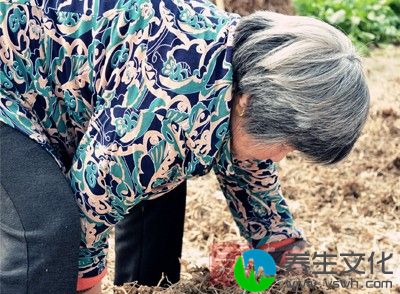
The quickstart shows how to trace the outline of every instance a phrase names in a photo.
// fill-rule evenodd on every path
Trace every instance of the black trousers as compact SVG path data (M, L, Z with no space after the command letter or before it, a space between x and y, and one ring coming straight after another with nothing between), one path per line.
M167 286L169 280L172 284L180 280L180 265L179 260L182 250L182 241L184 224L187 184L185 180L178 187L166 194L156 199L145 201L134 207L126 217L116 225L115 243L116 249L115 278L114 282L117 286L129 282L137 281L142 285L146 285L150 286L157 285L164 273L165 278L161 281L160 285Z
M7 125L0 122L0 293L8 294L37 293L63 293L68 294L75 293L78 273L78 258L80 235L79 210L69 184L51 155L38 144L27 136Z

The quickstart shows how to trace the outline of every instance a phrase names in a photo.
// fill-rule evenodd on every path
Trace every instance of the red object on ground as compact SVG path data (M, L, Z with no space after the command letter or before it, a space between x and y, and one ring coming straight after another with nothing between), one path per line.
M210 282L214 285L227 286L231 286L236 284L233 271L234 265L236 261L237 257L241 255L243 251L251 249L246 243L230 242L223 242L219 243L213 243L210 247L210 256L209 260L210 276Z

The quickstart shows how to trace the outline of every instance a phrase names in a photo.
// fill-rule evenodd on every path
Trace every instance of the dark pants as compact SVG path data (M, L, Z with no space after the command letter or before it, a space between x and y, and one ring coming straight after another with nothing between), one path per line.
M164 286L168 285L167 279L172 283L179 281L180 273L180 266L179 259L181 256L185 209L187 183L185 181L176 188L170 192L156 199L145 201L134 207L126 217L116 225L116 260L115 277L114 284L119 285L129 282L137 281L141 284L150 286L157 285L163 274L168 278L162 281L160 285Z
M35 293L63 293L68 294L75 293L78 270L78 258L80 234L79 211L69 184L51 155L38 144L27 136L7 125L0 123L0 286L0 292L6 294Z

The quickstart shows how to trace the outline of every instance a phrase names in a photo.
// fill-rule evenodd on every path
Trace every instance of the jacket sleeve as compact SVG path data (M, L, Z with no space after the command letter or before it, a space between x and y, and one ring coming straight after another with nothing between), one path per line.
M117 156L113 146L102 144L100 136L103 132L99 132L95 127L91 126L82 139L75 153L71 168L68 173L70 183L80 210L81 228L81 238L79 256L78 290L84 290L97 283L105 275L108 246L108 239L110 230L139 200L137 196L137 186L136 175L131 173L123 156ZM131 156L135 161L136 153Z
M280 241L289 238L301 239L306 240L301 229L296 228L292 215L282 194L276 164L270 160L250 160L240 161L231 156L229 136L224 141L213 168L234 219L239 228L241 235L251 244L253 248L257 248L267 243Z
M105 274L108 245L108 237L111 223L115 223L115 213L110 204L111 200L108 191L107 176L108 158L104 156L104 152L97 149L98 147L95 141L91 140L89 136L85 135L82 140L75 154L72 166L68 173L71 185L73 191L80 210L81 236L79 255L79 260L78 291L84 290L93 286Z
M152 141L152 137L161 138L159 130L153 131L150 127L155 115L152 108L140 111L140 118L137 110L126 107L113 107L98 110L93 116L74 154L72 165L68 173L72 189L74 193L80 210L81 228L81 241L80 245L78 290L86 289L104 275L108 248L108 238L110 229L127 215L130 209L140 202L149 199L154 194L168 191L167 183L181 176L177 171L177 167L168 168L174 155L174 152L164 152L167 148L164 140ZM168 120L163 121L168 129ZM167 161L163 154L168 157Z

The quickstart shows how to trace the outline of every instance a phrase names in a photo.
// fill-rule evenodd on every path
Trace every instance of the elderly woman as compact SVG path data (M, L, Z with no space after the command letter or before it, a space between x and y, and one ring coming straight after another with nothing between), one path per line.
M10 216L1 222L23 235L26 227L36 228L47 241L39 245L26 234L18 243L31 242L45 261L47 255L68 255L79 241L73 225L74 210L64 184L57 187L63 197L54 197L55 178L66 176L80 209L81 231L78 290L99 293L99 283L106 272L107 242L110 229L143 201L162 197L188 179L214 170L233 216L244 238L254 247L271 251L284 245L285 250L305 239L302 231L295 227L292 216L282 195L275 163L295 149L317 163L332 164L341 160L349 153L360 134L368 112L369 94L358 55L348 38L341 32L329 25L313 18L283 15L262 10L245 17L220 11L211 3L202 0L122 1L75 1L20 4L2 4L0 47L2 83L0 94L0 120L7 125L0 128L9 139L2 143L2 170L1 183ZM60 271L51 276L38 272L51 281L45 287L69 293L78 261L72 257L60 261L53 257ZM17 279L18 272L10 272L11 265L25 267L26 256L19 257L9 245L2 253L2 285L11 292L17 285L5 282L4 275ZM18 167L36 164L34 160L57 162L59 170L42 168L52 180L47 183L33 168L23 169ZM20 192L15 182L37 184L54 191L41 197ZM11 236L2 230L2 242L21 248ZM48 156L27 150L30 143L47 150ZM278 264L282 264L282 249L272 253ZM42 222L59 224L54 229L37 223L36 214ZM28 271L28 287L39 287ZM68 244L58 241L59 235L68 240ZM12 139L23 135L33 140ZM65 221L71 229L62 230ZM11 128L19 131L18 136L12 133ZM37 259L28 256L32 264Z

